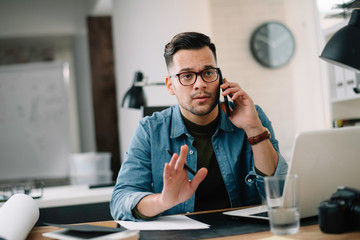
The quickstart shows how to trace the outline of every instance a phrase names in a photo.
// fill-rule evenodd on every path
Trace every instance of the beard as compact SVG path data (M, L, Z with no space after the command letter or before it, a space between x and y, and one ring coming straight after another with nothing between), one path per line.
M210 103L202 103L195 105L181 101L178 100L179 105L185 110L195 115L199 116L203 116L208 114L211 113L218 104L220 95L220 89L218 89L218 91L214 93L203 91L205 92L199 92L190 96L190 99L193 99L196 95L203 94L207 95L210 99Z

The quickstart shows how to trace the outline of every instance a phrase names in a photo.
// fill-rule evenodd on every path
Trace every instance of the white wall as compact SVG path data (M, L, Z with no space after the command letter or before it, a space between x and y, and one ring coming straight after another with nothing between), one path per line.
M0 21L0 37L21 37L28 36L51 35L62 35L77 32L78 24L82 24L78 20L79 12L82 12L82 1L73 1L69 0L59 1L35 0L31 1L15 0L10 1L1 1L0 14L2 21Z
M289 24L294 28L297 40L297 55L292 66L293 97L295 109L296 132L308 130L314 130L332 127L329 121L329 104L327 95L327 86L326 79L322 77L321 66L322 61L319 57L322 50L319 45L321 32L316 2L312 0L298 1L293 0L291 1L286 1L285 7Z

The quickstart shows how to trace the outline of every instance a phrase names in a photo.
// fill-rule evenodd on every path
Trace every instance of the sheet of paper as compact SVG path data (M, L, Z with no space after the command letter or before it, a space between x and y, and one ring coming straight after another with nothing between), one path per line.
M205 229L210 227L210 225L194 220L186 216L182 215L174 215L172 216L163 216L151 221L143 221L139 222L127 221L115 221L118 223L122 226L128 229L133 230L173 230L196 229Z

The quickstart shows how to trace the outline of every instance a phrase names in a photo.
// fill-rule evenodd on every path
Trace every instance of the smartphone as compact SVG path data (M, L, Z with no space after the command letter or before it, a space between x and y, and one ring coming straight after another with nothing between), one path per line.
M226 113L227 117L229 117L231 112L230 111L229 103L228 98L228 96L224 96L224 101L226 109ZM221 71L222 70L218 69L219 73L219 78L220 82L219 86L224 83ZM223 88L222 91L224 91Z

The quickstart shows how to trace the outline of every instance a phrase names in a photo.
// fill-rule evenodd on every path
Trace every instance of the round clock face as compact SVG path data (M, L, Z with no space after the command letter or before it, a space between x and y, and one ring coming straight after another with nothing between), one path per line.
M289 29L284 25L280 23L276 22L269 22L262 25L256 29L252 35L250 45L251 43L251 51L256 60L261 64L266 67L271 68L277 68L285 65L289 62L293 55L295 50L295 41L293 36Z

